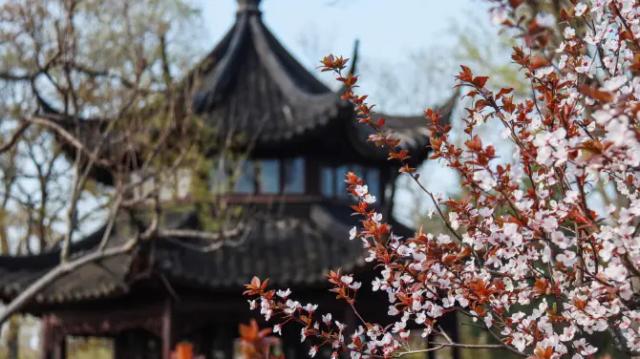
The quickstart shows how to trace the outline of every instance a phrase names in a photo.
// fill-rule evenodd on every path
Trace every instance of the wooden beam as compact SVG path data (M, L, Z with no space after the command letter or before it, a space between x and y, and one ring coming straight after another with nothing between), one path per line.
M162 359L171 359L171 353L173 342L173 306L170 298L166 298L162 316Z

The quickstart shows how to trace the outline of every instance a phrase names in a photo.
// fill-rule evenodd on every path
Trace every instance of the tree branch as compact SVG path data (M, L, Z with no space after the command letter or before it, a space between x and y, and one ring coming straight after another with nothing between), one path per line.
M16 144L23 134L28 128L30 124L26 122L23 122L16 130L7 143L0 145L0 154L5 152L11 149Z
M47 118L38 116L24 118L25 121L35 124L41 125L47 127L51 129L57 134L62 137L64 141L82 152L86 155L96 163L103 166L109 166L110 164L107 160L101 159L91 151L78 139L59 124Z
M434 345L434 347L423 349L415 350L411 350L397 353L395 357L400 357L413 354L421 353L425 353L435 351L442 349L446 347L451 347L467 349L501 349L506 350L505 345L497 344L469 344L449 342L445 343L439 342L433 343L428 343Z
M97 261L105 259L122 254L127 253L133 249L138 241L138 236L130 240L121 246L107 249L103 251L96 251L67 262L62 262L36 281L23 291L6 306L4 311L0 315L0 324L4 323L7 319L20 310L32 299L48 285L55 280L72 271L84 265Z

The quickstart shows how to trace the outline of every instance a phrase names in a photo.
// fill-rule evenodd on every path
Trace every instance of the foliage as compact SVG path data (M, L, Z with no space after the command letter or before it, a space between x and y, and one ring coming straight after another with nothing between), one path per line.
M184 75L181 70L192 64L190 41L179 41L181 36L190 36L188 31L177 32L194 18L194 11L182 0L147 0L134 2L108 1L65 1L19 0L0 4L0 89L2 96L0 102L0 142L4 148L0 151L0 179L2 183L0 217L0 237L4 254L30 254L58 244L74 230L85 235L103 221L115 197L110 189L83 178L97 167L116 167L117 158L105 158L114 155L98 152L99 160L89 152L110 147L128 148L122 156L134 161L135 153L158 151L158 147L168 145L160 135L168 128L176 130L176 114L170 111L171 103L172 77ZM163 151L163 156L149 155L148 167L163 168L184 151L174 151L178 145L174 140L173 151ZM114 168L112 174L132 186L129 168ZM89 140L85 128L99 122L103 124ZM91 148L78 148L62 139L75 139ZM53 113L46 106L52 106L58 113ZM161 109L151 113L150 107Z
M99 251L113 247L109 240L115 220L127 215L132 208L149 206L167 188L163 174L180 166L190 147L186 140L192 115L177 111L180 95L174 78L185 76L184 70L193 66L193 36L195 10L184 0L143 0L134 2L113 0L17 0L0 3L0 255L28 255L60 247L60 262L73 262L69 252L70 243L104 225L106 229ZM28 295L3 307L0 324L33 296ZM100 171L109 172L114 186L104 186L93 178ZM6 337L17 338L18 320L12 320ZM7 342L8 348L17 348L16 338ZM21 329L25 331L34 325L29 320ZM17 349L7 355L15 358Z
M274 332L279 332L284 324L299 323L302 341L312 337L311 357L322 347L331 347L334 359L342 350L350 353L352 358L401 356L417 352L409 347L410 331L418 329L431 345L419 353L449 347L476 349L501 349L532 358L590 357L597 353L602 340L613 342L619 351L628 355L640 354L640 209L640 129L638 122L640 83L640 4L626 0L596 0L589 2L551 1L546 8L537 1L513 0L493 0L492 16L519 42L511 55L532 88L529 97L514 99L512 87L489 88L487 76L475 75L470 68L462 65L456 84L471 101L463 117L466 137L463 146L450 142L450 126L440 124L439 114L431 110L424 111L431 128L432 159L443 162L459 174L466 194L462 199L438 198L423 185L396 137L385 128L383 119L373 121L367 97L354 92L359 78L342 74L348 60L330 55L322 60L323 70L334 72L346 89L343 97L355 105L359 122L374 129L369 141L389 150L389 159L401 162L400 172L410 176L432 200L448 234L435 235L419 231L411 238L397 237L378 211L364 181L352 173L346 175L349 192L359 200L352 210L362 219L350 232L350 240L360 239L368 253L367 260L379 268L379 274L371 283L373 290L387 293L389 304L386 309L395 322L387 326L367 321L357 310L357 294L362 284L351 274L333 271L327 276L337 299L349 304L360 323L347 338L345 325L333 319L331 313L319 314L317 304L303 305L292 298L291 290L269 290L267 281L254 278L245 291L252 309L259 309L267 320L275 320ZM439 319L454 312L472 319L496 340L497 344L471 344L454 342L439 325ZM479 125L488 121L502 125L504 140L512 143L514 150L511 158L498 158L494 146L483 143L476 131ZM604 186L623 199L618 206L598 206L589 200L589 194Z
M271 335L272 331L270 328L262 329L259 327L256 321L252 319L249 324L239 324L239 331L240 335L239 342L239 350L243 358L248 359L257 359L261 358L278 359L285 359L279 348L279 339Z

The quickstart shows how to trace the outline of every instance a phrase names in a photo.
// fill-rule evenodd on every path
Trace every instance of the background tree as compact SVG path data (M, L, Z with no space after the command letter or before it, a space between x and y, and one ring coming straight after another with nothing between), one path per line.
M198 173L186 169L202 168L203 154L215 152L209 160L215 161L228 155L221 145L213 149L205 139L208 135L201 120L190 112L184 69L193 68L197 51L193 39L198 31L198 14L186 1L176 0L110 1L96 0L18 0L0 4L0 182L0 254L20 255L33 254L53 248L61 248L61 264L6 306L0 316L0 324L4 322L52 280L88 261L97 261L133 248L136 242L164 236L193 236L210 241L204 250L213 250L219 246L222 230L218 222L206 228L217 232L179 233L163 227L162 214L192 186L197 186ZM78 256L71 253L70 244L102 226L105 230L100 247L97 251ZM141 226L125 244L112 243L110 234L116 224L128 217L136 217ZM11 320L7 335L9 358L17 358L18 318ZM201 196L211 198L206 187ZM219 207L208 203L209 209ZM228 167L235 163L230 158Z

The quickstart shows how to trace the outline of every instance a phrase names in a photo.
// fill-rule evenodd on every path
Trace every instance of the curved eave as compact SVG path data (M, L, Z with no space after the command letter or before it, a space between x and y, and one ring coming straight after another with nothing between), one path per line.
M147 105L118 118L83 117L76 115L69 115L56 108L48 101L38 95L39 114L50 122L46 127L53 133L57 142L69 162L74 162L78 153L83 153L81 165L91 164L89 176L98 182L107 185L113 185L113 176L116 171L135 170L141 166L142 154L151 143L141 142L135 139L136 134L143 133L148 135L147 139L153 141L161 139L161 132L164 128L155 127L151 119L163 111L170 111L167 107ZM173 137L169 137L162 143L168 151L175 149ZM180 133L185 129L181 123L171 123L169 130ZM178 115L184 109L171 109ZM95 156L92 161L88 161L91 155Z
M427 159L429 150L429 140L431 133L429 126L429 122L423 115L407 116L401 116L382 113L378 113L373 116L375 120L381 118L385 118L385 126L401 140L401 148L408 150L410 156L410 163L417 165ZM373 132L368 126L352 122L349 132L349 138L353 146L363 158L373 161L386 161L388 154L387 150L376 148L368 139ZM452 114L458 99L458 92L455 92L446 102L437 108L440 115L442 125L450 124Z
M96 154L99 161L94 161L89 175L97 181L110 186L113 182L111 165L121 163L127 156L136 156L136 150L129 148L128 141L118 137L117 131L105 136L104 132L108 125L108 121L103 119L72 117L65 115L42 97L37 96L40 111L42 116L47 118L58 129L51 127L50 129L66 157L70 162L74 161L81 145L88 152L94 151L98 143L102 148ZM66 135L62 135L62 131L66 131Z
M147 251L149 242L139 242L137 247L127 252L86 263L79 267L56 278L38 293L26 307L24 311L36 313L42 309L62 305L118 297L128 293L132 282L130 276L137 264L144 263L141 259ZM14 256L0 256L0 300L6 302L12 300L44 275L60 264L61 246L56 246L36 255ZM106 247L111 248L125 244L131 237L124 233L133 233L140 230L131 228L141 226L144 219L132 219L125 216L117 219ZM103 238L106 225L93 233L72 243L70 247L70 261L98 250ZM192 223L192 216L179 213L165 217L164 223L172 227Z
M133 254L122 254L94 263L86 264L69 273L64 274L42 289L34 298L33 302L26 306L27 311L37 307L90 300L112 296L126 291L123 281L128 271L129 266L133 259ZM0 256L0 299L5 302L12 300L27 288L58 265L60 261L60 248L58 247L37 255L19 256ZM100 229L93 234L77 242L72 243L70 250L71 258L77 257L95 249L100 242L104 229ZM86 286L87 282L93 285Z

